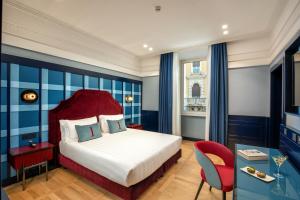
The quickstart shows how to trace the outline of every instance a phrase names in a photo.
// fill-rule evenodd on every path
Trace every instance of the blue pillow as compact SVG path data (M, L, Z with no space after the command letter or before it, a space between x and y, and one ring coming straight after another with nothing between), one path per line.
M78 135L78 141L81 142L82 142L94 139L99 138L103 135L101 135L100 127L99 123L94 123L96 124L86 125L75 125L75 128Z
M123 131L126 131L127 130L126 127L124 118L123 118L119 120L107 120L108 125L110 133L115 133Z

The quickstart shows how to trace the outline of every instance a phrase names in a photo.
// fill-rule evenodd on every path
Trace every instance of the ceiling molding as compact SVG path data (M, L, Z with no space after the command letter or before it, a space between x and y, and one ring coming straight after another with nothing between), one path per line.
M92 65L111 70L135 76L138 76L136 70L131 70L127 68L116 65L110 63L104 62L86 57L83 56L79 54L75 54L71 52L62 50L51 46L40 43L19 37L14 37L16 36L4 33L3 32L2 38L3 36L3 44L9 45L20 48L25 49L32 51L41 53L62 58L67 59L81 63L89 64ZM24 43L25 45L27 47L24 47Z
M24 4L16 0L4 0L3 3L3 4L7 4L19 9L23 11L44 19L56 24L62 26L71 30L74 32L80 33L82 36L91 38L92 39L100 41L101 43L105 43L108 45L109 45L126 52L132 56L136 56L136 55L129 51L114 44L110 43L99 37L97 37L89 33L70 24L64 22L53 17L42 12Z
M155 71L145 72L141 72L140 76L143 77L160 76L159 75L159 70L157 71L156 69Z
M268 36L270 36L271 32L267 31L263 31L258 33L239 35L241 36L230 37L230 36L226 38L215 40L213 40L207 43L203 43L192 45L194 46L189 46L181 48L175 48L167 50L165 50L161 52L157 52L150 54L139 56L141 60L144 59L150 58L156 56L158 56L165 53L172 52L177 52L186 51L199 48L206 48L210 45L227 42L226 43L253 39L260 38Z
M34 29L26 24L18 23L18 20L22 21L21 19L7 20L6 16L3 17L3 43L10 45L56 56L113 70L137 76L154 76L158 74L159 68L159 62L149 63L143 63L143 61L155 57L159 57L160 53L190 51L207 48L209 45L222 42L235 43L269 37L270 40L265 49L259 49L256 51L247 49L246 52L237 52L229 53L228 58L230 68L248 66L263 65L270 64L274 58L278 55L295 34L299 31L300 23L300 0L293 1L285 7L284 11L278 21L276 27L271 31L262 31L258 33L242 35L233 37L229 36L219 40L215 40L205 44L199 44L187 47L170 49L157 53L149 54L145 56L137 56L131 52L82 30L41 12L15 0L4 0L3 6L9 7L15 9L14 11L23 16L27 19L34 19L33 24L36 22L42 26ZM45 31L46 24L49 25L48 29L52 28L59 33L64 32L66 36L53 34L56 32Z
M298 2L293 2L289 5L287 6L285 11L282 15L276 26L273 31L271 37L272 37L271 41L270 56L270 62L278 55L293 37L300 29L300 0L296 1Z
M84 63L128 74L135 75L140 71L140 66L138 57L129 52L95 38L85 34L57 20L48 17L39 12L23 6L15 1L8 1L6 0L4 4L3 27L3 43L9 45L31 50Z

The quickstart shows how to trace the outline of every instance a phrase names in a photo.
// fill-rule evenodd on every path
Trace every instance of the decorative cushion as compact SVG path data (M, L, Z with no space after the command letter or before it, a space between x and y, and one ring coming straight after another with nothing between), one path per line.
M98 123L94 123L96 124L86 125L75 125L75 128L78 135L78 142L82 142L98 138L102 136L101 134L100 127Z
M107 120L108 128L109 126L109 131L110 133L114 133L124 131L126 131L126 127L124 118L117 120Z
M75 128L75 125L88 125L92 124L97 123L97 118L96 116L94 117L81 119L75 120L59 120L60 124L62 137L62 141L67 142L78 142L78 135Z
M100 123L102 132L104 133L108 133L110 132L109 129L107 122L107 120L119 120L123 118L123 114L120 114L116 115L100 115L99 118Z

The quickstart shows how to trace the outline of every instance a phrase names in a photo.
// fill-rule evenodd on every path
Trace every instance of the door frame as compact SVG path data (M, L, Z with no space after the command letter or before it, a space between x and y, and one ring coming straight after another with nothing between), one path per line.
M270 113L269 126L268 137L267 141L269 148L271 145L271 138L274 125L272 124L274 124L273 107L277 105L274 105L274 102L272 97L274 96L274 88L273 90L274 85L272 83L272 74L276 72L275 71L279 70L280 67L281 69L281 108L281 114L280 118L282 123L284 119L284 67L283 62L279 62L271 68L270 73ZM279 138L278 145L280 145L280 130L278 133Z

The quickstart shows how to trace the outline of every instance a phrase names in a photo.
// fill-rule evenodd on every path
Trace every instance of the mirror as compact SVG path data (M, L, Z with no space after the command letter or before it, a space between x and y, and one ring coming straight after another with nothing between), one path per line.
M300 106L300 46L298 50L293 56L293 60L294 66L293 73L294 91L294 106Z

